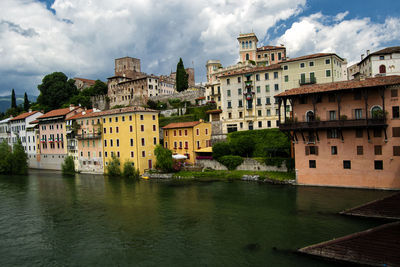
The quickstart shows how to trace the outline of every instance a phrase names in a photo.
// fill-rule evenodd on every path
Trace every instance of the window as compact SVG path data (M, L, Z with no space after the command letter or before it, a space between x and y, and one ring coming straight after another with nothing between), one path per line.
M274 72L274 79L278 79L278 72Z
M239 118L242 118L243 116L243 112L239 112Z
M257 89L257 93L260 93L260 86L257 86L256 91Z
M119 133L119 127L117 125L116 129L116 133Z
M144 115L140 115L140 120L144 120Z
M337 146L331 146L331 155L337 155L338 151L337 153Z
M260 79L260 75L258 74L256 74L256 81L259 81Z
M130 141L130 145L131 147L134 146L134 141L131 137Z
M231 101L228 101L227 104L227 108L231 108L232 106L231 105Z
M400 127L392 127L392 137L400 137Z
M318 146L306 146L305 149L305 155L318 155Z
M351 161L349 160L343 160L343 168L346 169L351 169Z
M336 111L329 111L329 119L332 120L336 120Z
M111 123L112 122L112 118L109 118L109 122Z
M242 91L240 87L238 90L238 95L242 95Z
M141 142L142 146L145 146L145 139L143 138L141 138Z
M275 59L275 54L273 53L271 53L271 61L274 61Z
M103 133L106 134L106 128L104 126Z
M174 131L174 136L176 136L176 132L177 133L175 129Z
M186 128L184 131L184 135L187 136L188 132Z
M228 77L227 81L227 85L231 84L230 83L230 79Z
M107 140L104 140L104 146L107 147Z
M130 114L129 119L131 122L132 120L132 116Z
M271 110L269 109L267 109L267 115L268 117L271 116Z
M180 141L179 144L179 149L182 149L182 141Z
M208 129L206 127L205 131L205 135L208 135Z
M391 97L398 97L398 90L396 89L392 89L391 92Z
M115 117L115 122L118 122L118 117Z
M363 146L357 146L357 155L363 155Z
M326 77L330 77L331 75L331 70L326 70Z
M108 132L112 133L112 127L110 127L110 131Z
M144 125L141 125L141 130L143 133L144 129Z
M305 67L305 63L300 63L300 68L304 68Z
M132 159L134 156L134 152L132 151L130 153Z
M362 138L363 136L363 130L361 129L356 129L356 138Z
M270 105L271 104L270 101L270 97L267 97L266 100L266 105Z
M179 136L182 136L182 130L177 131L179 132Z
M156 116L154 115L152 115L152 119L155 120L156 120Z
M381 137L382 136L382 132L381 129L377 128L374 128L373 133L374 137Z
M262 121L258 121L258 128L262 128Z
M375 160L374 162L374 166L375 170L383 170L383 161L381 160Z
M177 142L175 140L174 145L174 149L178 148L177 147Z
M356 109L354 110L355 118L356 119L362 119L362 109Z
M196 135L199 135L199 129L196 129Z
M130 132L134 131L133 130L133 128L131 124L130 126ZM167 131L166 132L167 134Z
M316 168L316 160L309 160L309 168Z
M122 121L125 121L125 116L122 116Z
M274 84L274 88L276 92L277 91L279 90L279 84Z
M392 109L392 117L393 119L397 119L400 118L399 106L393 106Z
M227 96L230 97L231 95L231 91L229 90L227 90Z
M156 145L157 145L157 138L155 136L153 139L153 144Z
M145 151L142 151L142 157L145 157L146 154Z
M265 73L265 80L269 80L269 73Z
M231 119L232 117L232 113L230 111L228 114L228 118Z
M287 82L288 82L289 78L289 76L287 75L284 76L284 81Z
M262 105L261 102L261 98L257 98L257 106L261 106Z
M262 116L262 110L258 110L258 116Z
M393 156L400 156L400 146L393 146Z
M338 138L338 133L337 129L328 129L327 132L327 138Z
M270 87L271 86L267 85L265 87L267 93L270 92Z
M325 64L330 64L330 59L326 59L325 62Z
M286 64L283 68L284 70L288 70L288 66Z
M238 83L241 83L241 77L238 77L237 79Z
M385 59L384 56L379 56L380 61L381 60L384 60Z
M314 62L312 60L310 63L309 61L309 66L312 67L314 66Z
M380 145L375 145L374 148L374 154L377 155L382 155L382 146Z

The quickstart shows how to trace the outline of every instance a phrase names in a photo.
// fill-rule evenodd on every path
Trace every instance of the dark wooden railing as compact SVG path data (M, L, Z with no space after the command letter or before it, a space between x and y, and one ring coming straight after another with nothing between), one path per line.
M339 120L321 121L299 122L291 122L281 123L279 126L280 130L293 130L316 129L339 128L352 128L375 127L382 127L387 126L385 119L361 119L357 120Z

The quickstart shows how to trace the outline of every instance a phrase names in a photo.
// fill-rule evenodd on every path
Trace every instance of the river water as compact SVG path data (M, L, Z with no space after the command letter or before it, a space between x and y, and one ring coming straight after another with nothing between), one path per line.
M272 185L249 182L181 182L145 180L136 182L91 175L78 175L74 178L64 177L58 172L42 171L30 171L29 176L0 176L0 266L297 266L339 266L338 264L304 256L293 252L298 248L369 228L384 223L380 221L340 216L337 212L392 193L385 191Z

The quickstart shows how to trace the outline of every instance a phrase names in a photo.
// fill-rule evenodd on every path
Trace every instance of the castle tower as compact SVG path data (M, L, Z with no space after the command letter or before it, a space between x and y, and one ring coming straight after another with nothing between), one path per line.
M239 34L239 36L237 39L239 43L239 49L240 61L243 62L250 60L256 61L257 44L258 40L257 36L253 33L249 33L245 34Z
M125 57L121 58L115 59L115 76L122 76L130 78L136 78L141 75L140 59L129 57Z

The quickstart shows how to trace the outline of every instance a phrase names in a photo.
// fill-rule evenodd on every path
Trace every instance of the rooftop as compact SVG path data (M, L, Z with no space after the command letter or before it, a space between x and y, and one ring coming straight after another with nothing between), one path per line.
M95 84L95 80L88 79L76 77L72 79L77 80L78 80L82 81L91 85L94 85Z
M26 118L39 112L40 111L32 111L30 112L26 112L19 115L15 117L10 119L10 121L21 120L25 119Z
M283 63L291 62L296 61L312 59L321 57L332 56L336 56L341 59L343 60L345 60L337 55L338 54L332 53L315 53L317 54L312 54L299 57L288 59L282 62Z
M296 88L294 88L276 95L276 97L292 96L317 93L343 90L347 90L359 88L363 88L381 86L400 84L400 76L395 75L393 76L385 76L381 77L367 78L364 80L354 80L335 82L331 83L319 84L306 85Z
M171 123L161 128L165 129L169 129L182 128L191 128L201 123L200 121L194 121L192 122L185 122Z
M64 108L60 109L52 110L37 118L38 119L40 120L41 119L53 117L64 116L71 112L75 110L80 107L73 107L71 110L69 106L68 108Z
M379 55L383 55L396 53L400 53L400 46L395 46L393 47L388 47L374 52L368 55L359 62L358 65L359 65L363 62L368 58L371 56Z
M252 73L265 71L272 70L280 69L282 65L278 64L272 64L274 65L266 66L260 66L248 69L232 71L227 72L220 75L218 76L221 77L225 77L238 75Z
M281 49L285 49L285 47L283 46L274 46L266 45L268 46L264 46L257 48L257 51L263 51L272 50Z
M69 119L77 119L86 118L103 116L110 115L126 113L139 112L159 112L156 110L154 110L142 107L137 106L133 106L131 107L119 108L115 109L100 111L96 112L92 112L84 114L79 114L72 117Z

